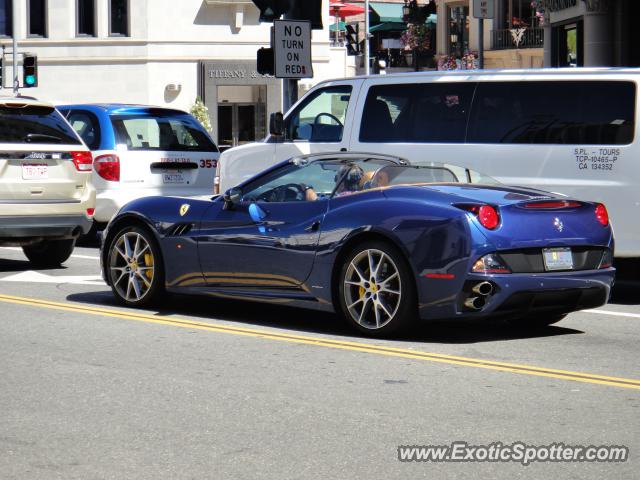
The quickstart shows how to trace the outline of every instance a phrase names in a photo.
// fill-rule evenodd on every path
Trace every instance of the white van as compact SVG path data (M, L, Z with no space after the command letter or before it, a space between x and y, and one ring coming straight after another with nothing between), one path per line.
M353 78L323 82L312 89L290 109L282 121L274 113L270 128L271 134L264 141L231 149L221 156L218 173L220 190L224 191L259 171L282 160L301 154L335 151L362 151L396 155L418 164L423 161L437 161L464 166L491 176L506 184L535 187L606 204L616 233L616 257L640 257L640 148L637 122L639 69L542 69L501 71L427 72Z

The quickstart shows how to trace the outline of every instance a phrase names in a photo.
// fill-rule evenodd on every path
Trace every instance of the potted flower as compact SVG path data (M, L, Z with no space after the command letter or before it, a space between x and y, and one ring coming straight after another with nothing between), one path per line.
M431 29L423 24L409 24L406 31L401 35L401 42L405 52L405 56L408 65L415 64L417 70L417 61L413 57L431 49Z

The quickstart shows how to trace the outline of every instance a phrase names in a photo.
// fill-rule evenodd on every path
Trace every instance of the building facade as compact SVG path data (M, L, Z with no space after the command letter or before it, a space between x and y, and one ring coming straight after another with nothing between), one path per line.
M281 110L282 82L256 72L256 53L259 48L269 46L271 24L259 23L259 11L250 0L57 0L0 0L0 43L6 47L5 66L11 66L12 2L16 7L16 35L19 52L37 53L39 66L39 86L23 92L58 103L115 102L149 104L188 110L198 96L203 98L209 110L215 140L224 145L234 145L264 137L269 112ZM300 82L302 92L319 81L353 74L345 49L330 46L329 0L323 2L325 30L313 30L312 48L314 77ZM5 67L5 88L10 86L11 70Z

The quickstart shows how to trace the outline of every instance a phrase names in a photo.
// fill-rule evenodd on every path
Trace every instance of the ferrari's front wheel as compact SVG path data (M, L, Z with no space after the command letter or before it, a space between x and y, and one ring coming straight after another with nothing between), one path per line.
M411 271L404 258L398 250L386 242L374 241L361 244L346 255L340 274L339 293L339 301L342 312L351 325L363 333L373 336L386 336L404 329L410 325L416 317L416 295Z
M149 231L138 226L125 226L109 242L106 267L112 290L116 297L123 303L129 306L145 306L157 301L164 290L164 275L159 247Z

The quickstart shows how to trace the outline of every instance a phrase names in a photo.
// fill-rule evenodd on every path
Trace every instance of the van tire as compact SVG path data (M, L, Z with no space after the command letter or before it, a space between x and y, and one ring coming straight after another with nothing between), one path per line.
M34 266L47 268L60 266L63 263L71 256L75 246L75 239L68 239L66 240L50 240L31 245L23 246L23 251L26 256Z

